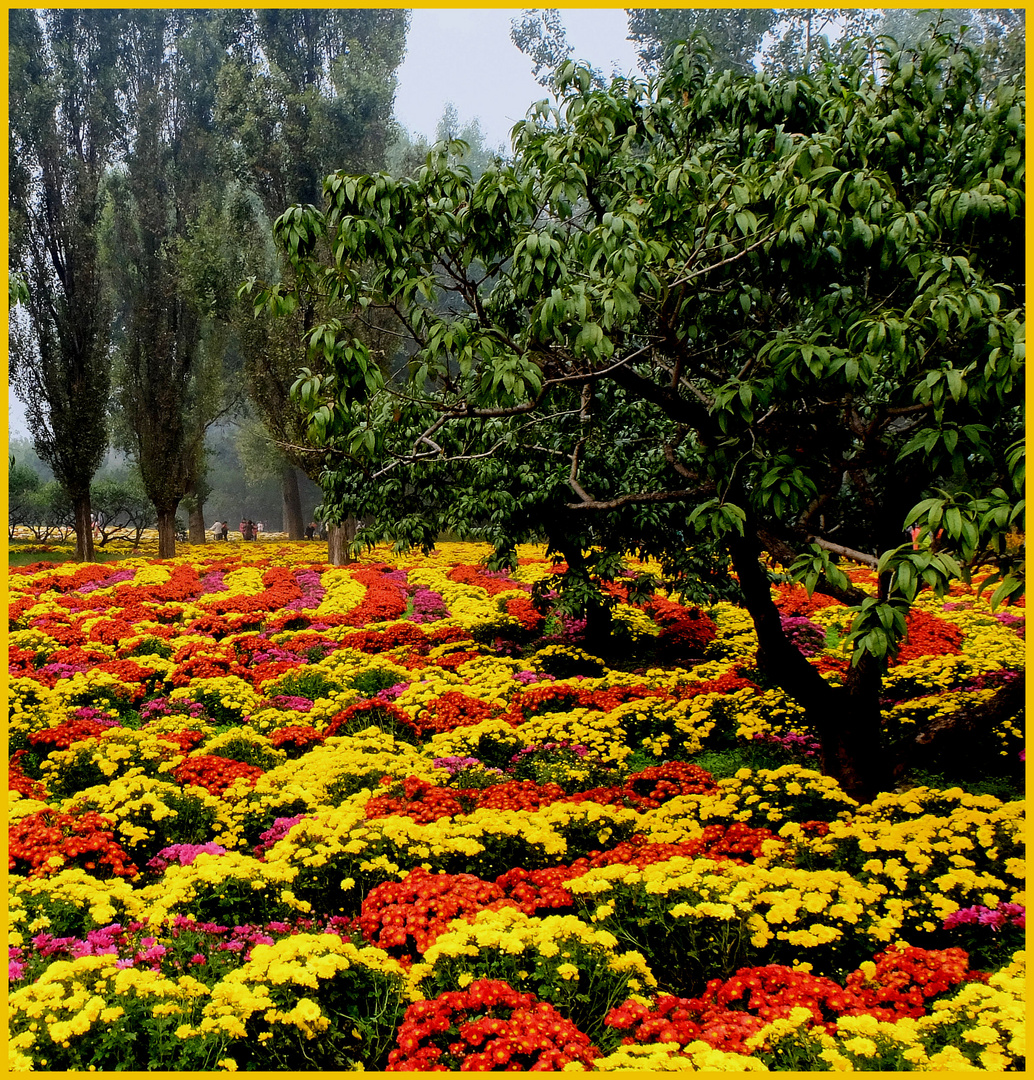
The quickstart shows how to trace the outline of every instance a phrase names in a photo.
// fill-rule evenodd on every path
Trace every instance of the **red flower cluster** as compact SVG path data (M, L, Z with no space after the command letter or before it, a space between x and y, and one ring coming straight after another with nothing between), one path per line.
M507 614L519 621L525 630L536 633L542 629L545 621L544 617L534 606L530 599L523 597L516 597L505 601L505 610Z
M509 780L472 793L477 796L476 809L490 809L503 811L536 810L567 798L562 788L553 782L541 785L529 780Z
M385 573L394 571L395 567L384 565L353 567L352 574L353 579L366 587L366 593L362 602L355 608L348 612L345 618L346 624L361 627L373 623L397 619L405 613L408 601L408 594L404 586L385 580Z
M956 655L960 653L963 634L959 627L920 609L913 609L908 613L906 636L893 663L903 664L920 656L929 655Z
M9 763L9 791L14 791L26 798L42 801L46 800L46 789L41 781L33 779L26 774L21 764L22 758L27 754L27 750L22 749L15 752Z
M105 726L90 719L73 719L53 727L32 733L26 738L30 745L35 747L46 748L48 753L52 750L66 750L74 743L98 737L109 729Z
M475 807L471 796L479 794L471 789L456 790L444 787L439 787L419 778L410 776L402 782L401 789L389 794L373 797L365 804L365 816L369 819L388 817L396 814L406 816L419 823L424 824L468 812Z
M513 698L508 706L507 715L516 724L522 723L528 718L549 712L562 712L578 708L595 709L608 713L630 697L615 690L589 690L574 686L545 684L531 687Z
M969 957L965 951L956 947L940 950L929 950L897 944L874 956L876 971L869 979L860 968L848 975L845 984L860 1003L858 1008L847 1013L866 1012L880 1019L893 1021L903 1017L917 1017L924 1014L928 1000L965 982L974 981L986 982L989 975L969 969Z
M162 732L157 735L159 741L173 744L179 753L188 753L202 743L206 737L205 733L197 730L185 730L178 732Z
M679 688L677 693L680 700L687 700L699 695L712 693L729 694L744 688L757 688L756 684L739 674L738 670L734 668L722 674L719 678L713 680L694 682Z
M499 886L469 874L432 874L421 868L415 868L401 882L386 882L374 887L363 901L358 925L364 939L402 959L423 955L453 919L472 916L489 906L512 906Z
M383 796L377 796L366 802L365 813L367 818L381 818L395 814L406 816L419 823L429 823L443 818L470 813L478 809L492 809L505 811L534 810L568 798L560 786L553 783L539 785L532 781L512 780L492 785L484 789L439 787L417 777L409 777L402 783L401 788ZM579 801L575 795L568 801Z
M727 859L740 865L761 856L761 847L764 841L779 838L768 828L753 828L741 822L734 822L729 825L715 824L706 826L699 837L679 843L649 843L639 834L607 851L594 856L586 862L586 870L620 863L641 867L678 856L690 858Z
M47 809L21 819L9 826L9 871L17 873L27 873L31 877L57 872L68 863L75 863L100 878L111 876L131 878L137 876L138 870L122 847L115 841L110 821L93 811L79 815L65 814ZM48 862L58 856L62 862L55 866Z
M242 777L249 781L249 786L253 786L258 777L264 773L263 768L215 755L199 755L187 758L173 770L173 777L182 785L190 784L202 787L212 794L221 797L236 780Z
M968 970L968 956L961 948L933 951L904 946L893 947L874 957L877 972L868 980L860 968L847 976L843 987L831 979L780 965L742 968L729 980L712 979L699 998L683 998L660 994L650 1006L630 999L605 1017L606 1025L628 1032L622 1039L623 1044L676 1042L683 1046L697 1038L723 1051L750 1055L753 1051L745 1041L772 1020L785 1018L798 1006L809 1010L814 1024L834 1033L838 1017L868 1014L885 1021L925 1015L929 1000L969 980L987 981L988 975Z
M460 564L451 569L447 575L448 579L454 582L483 588L490 596L520 588L520 584L506 577L500 577L487 574L478 567Z
M562 1071L567 1064L578 1063L589 1069L598 1052L586 1036L547 1002L538 1001L531 993L519 993L500 980L477 980L463 991L449 991L432 1000L418 1002L408 1007L398 1033L396 1049L390 1051L387 1071Z
M644 609L662 629L657 640L666 652L681 655L699 655L703 653L707 645L717 637L717 627L713 620L697 608L689 608L660 597L653 597L644 605Z
M675 797L691 794L708 794L717 791L717 785L712 776L701 767L685 762L671 762L649 767L629 776L623 785L626 796L633 805L641 809L652 809Z
M499 713L499 709L491 704L469 696L459 691L445 691L432 701L420 715L414 725L418 736L422 738L427 735L451 731L459 727L474 725Z
M434 646L472 640L469 633L458 627L442 627L428 633L415 623L400 622L380 630L360 630L346 635L342 641L342 646L372 654L376 654L403 647L425 657Z
M326 736L309 725L290 725L279 729L270 736L270 740L273 746L278 749L284 749L290 757L296 757L308 752L325 741Z
M853 995L831 979L781 965L772 965L740 969L732 978L725 981L711 979L700 1001L723 1009L741 1006L765 1022L787 1017L793 1008L804 1007L810 1011L814 1022L832 1031L835 1027L835 1017L847 1011L860 1012Z
M564 887L564 883L582 874L590 867L583 858L571 866L552 867L530 871L523 868L515 868L497 877L495 882L503 891L507 898L514 902L527 915L555 912L571 908L574 902L572 894Z
M332 717L324 732L325 737L335 736L343 730L347 730L362 723L366 726L383 726L389 724L409 730L413 730L413 723L406 713L390 703L373 698L356 703L337 713Z
M803 585L795 584L777 586L774 591L774 601L781 614L787 616L808 616L819 610L829 606L843 606L842 602L831 597L815 592L810 597Z
M767 1023L751 1013L717 1006L698 998L694 999L660 994L650 1006L631 999L608 1013L604 1021L607 1026L629 1032L621 1040L623 1045L646 1045L672 1041L682 1046L699 1039L724 1052L750 1055L754 1052L747 1044L747 1040Z

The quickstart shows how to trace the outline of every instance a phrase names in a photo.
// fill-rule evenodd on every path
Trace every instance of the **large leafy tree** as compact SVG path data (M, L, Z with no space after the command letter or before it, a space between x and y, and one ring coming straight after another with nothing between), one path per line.
M123 120L118 38L122 16L116 10L13 10L9 17L10 128L10 253L21 309L11 323L11 379L25 405L35 448L65 490L73 508L78 560L93 560L90 485L107 449L107 407L110 387L109 306L104 293L98 243L102 177L119 150Z
M711 74L694 53L678 48L661 77L593 89L591 73L570 64L559 72L557 109L539 109L516 132L514 163L492 167L476 182L441 149L414 179L336 174L326 181L327 209L297 208L279 220L278 237L295 268L299 289L352 305L358 316L382 306L397 315L408 336L389 378L344 320L315 326L307 340L330 374L303 374L295 391L326 454L325 497L337 512L373 515L368 537L431 545L442 527L491 540L502 560L528 535L544 535L565 558L578 589L617 551L658 555L677 579L706 563L718 577L729 566L759 636L758 669L800 702L822 742L824 768L862 798L889 782L890 757L881 739L879 690L915 597L991 560L1002 574L997 600L1022 587L1004 535L1022 522L1023 84L1001 83L984 95L973 54L947 38L932 38L915 51L886 53L883 80L872 80L867 57L802 76ZM855 608L843 685L824 679L786 635L770 592L772 564L786 575L843 598ZM876 593L858 591L842 571L845 558L877 570ZM266 302L275 309L301 301L270 290ZM918 546L904 532L917 525Z

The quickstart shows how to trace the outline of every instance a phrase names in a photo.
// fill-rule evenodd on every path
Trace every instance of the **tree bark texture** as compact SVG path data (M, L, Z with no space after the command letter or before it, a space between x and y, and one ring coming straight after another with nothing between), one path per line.
M350 516L341 525L328 525L328 562L332 565L346 565L352 561L348 548L356 533L356 519Z
M93 535L93 528L91 504L88 490L85 494L79 494L73 497L74 524L76 539L76 561L81 562L92 562L96 559Z
M201 501L197 500L196 507L188 512L188 542L192 545L204 545L206 541L206 532L204 520L204 507Z
M286 464L282 476L283 528L289 540L303 540L305 525L303 519L297 471L292 465Z
M157 508L158 544L158 558L166 559L175 557L176 551L175 518L176 505L169 508Z

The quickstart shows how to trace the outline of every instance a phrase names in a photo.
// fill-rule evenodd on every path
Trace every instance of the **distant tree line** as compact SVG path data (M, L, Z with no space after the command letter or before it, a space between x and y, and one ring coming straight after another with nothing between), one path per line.
M317 477L323 462L294 428L287 389L306 354L300 338L311 312L299 312L297 325L261 326L236 299L236 288L250 273L275 278L280 274L270 223L292 203L319 201L323 176L335 168L376 169L397 135L392 115L396 70L403 56L408 14L398 10L45 10L12 11L9 24L11 381L25 409L34 448L66 495L80 560L93 558L94 477L110 446L133 459L158 527L160 556L174 555L176 510L188 508L192 543L204 540L204 502L212 487L206 472L206 437L213 425L231 416L262 425L267 441L278 448L285 523L292 536L303 535L297 468Z

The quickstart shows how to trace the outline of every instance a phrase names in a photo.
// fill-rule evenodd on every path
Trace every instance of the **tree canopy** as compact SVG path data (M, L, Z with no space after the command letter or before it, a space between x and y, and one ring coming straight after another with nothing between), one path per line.
M297 277L295 290L268 289L256 304L284 312L318 294L350 307L353 317L316 325L306 340L328 373L303 373L295 389L327 461L321 484L333 512L369 515L377 522L364 536L429 547L443 528L489 540L504 561L519 540L544 535L583 583L615 553L654 555L685 585L702 569L715 587L738 587L758 631L758 668L797 698L822 737L825 767L857 794L886 783L888 761L880 745L878 696L884 666L901 641L915 596L992 559L1001 573L998 600L1020 588L1019 559L1004 537L1022 522L1023 92L1016 80L982 93L976 55L954 40L936 36L915 50L886 52L878 81L864 57L797 77L712 72L696 52L679 47L660 77L593 87L592 73L569 62L558 71L556 107L542 106L515 130L514 162L490 167L476 182L439 147L413 179L335 174L325 182L326 209L292 207L274 228ZM852 666L841 687L824 680L786 636L771 600L769 567L853 603ZM392 371L375 362L354 328L382 308L406 329ZM839 563L844 557L871 565L880 577L876 596L852 588ZM916 548L904 531L914 523L920 531Z

